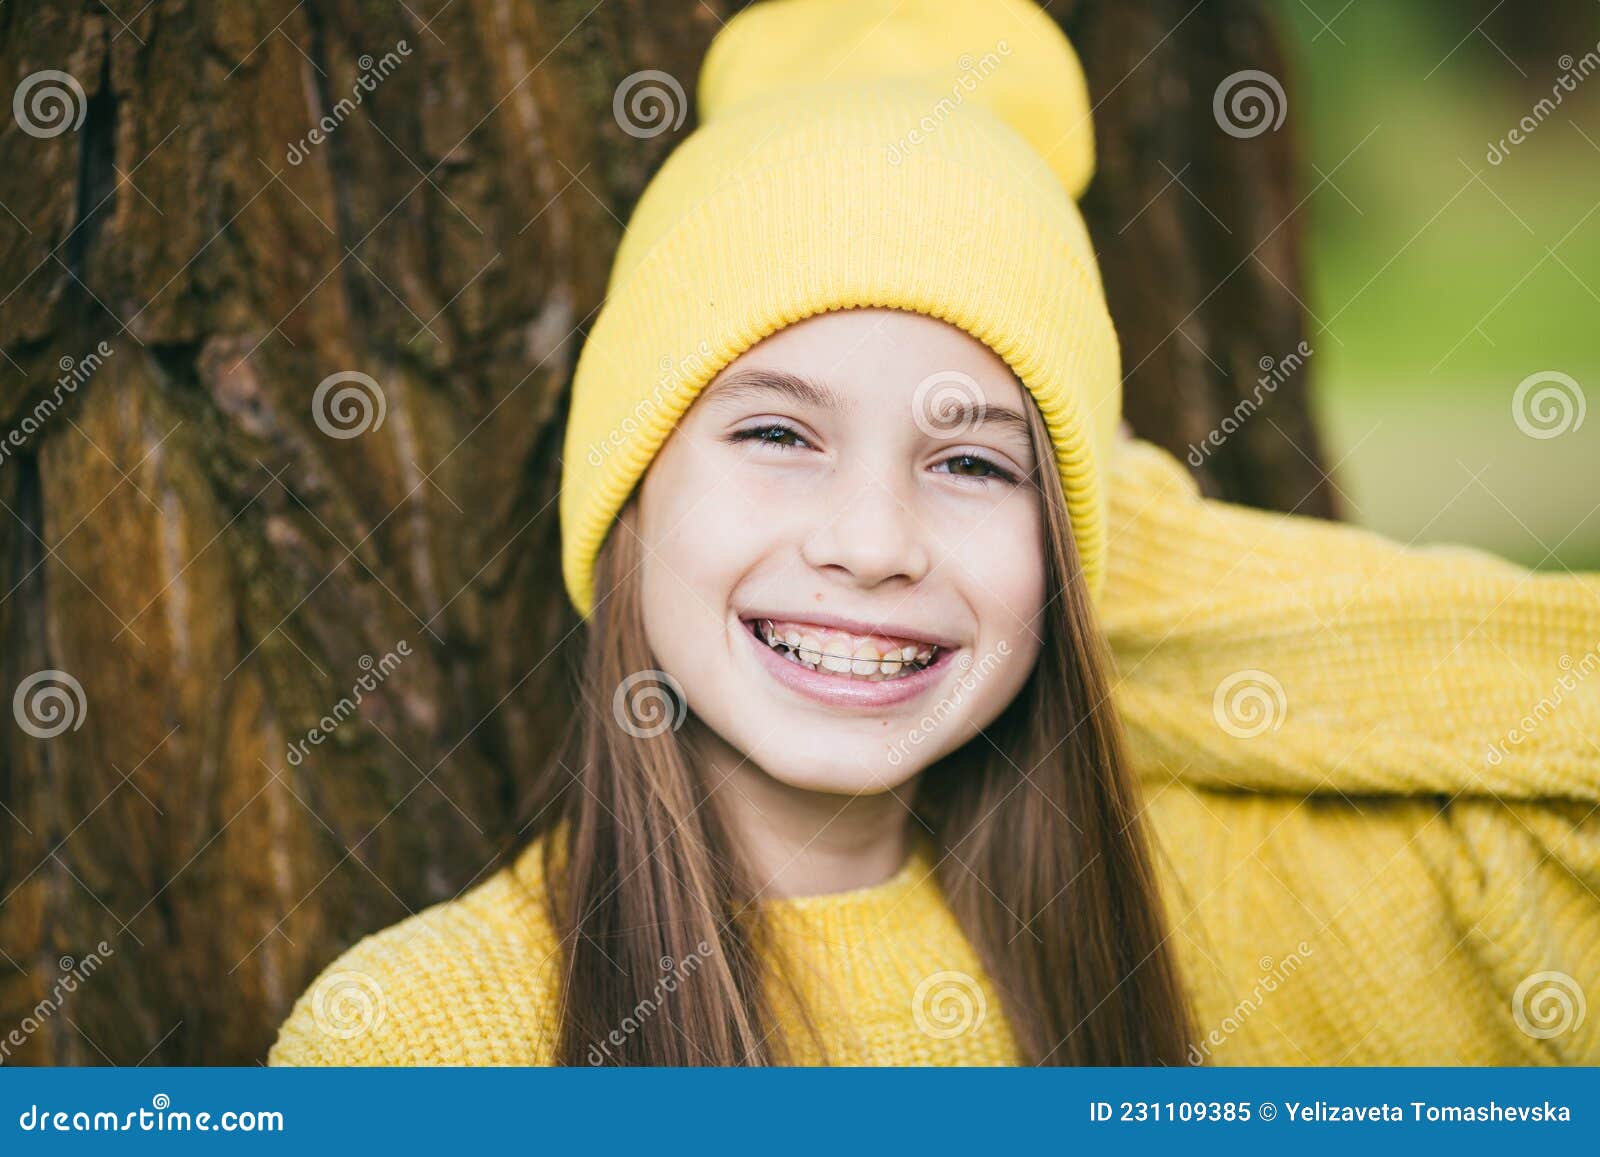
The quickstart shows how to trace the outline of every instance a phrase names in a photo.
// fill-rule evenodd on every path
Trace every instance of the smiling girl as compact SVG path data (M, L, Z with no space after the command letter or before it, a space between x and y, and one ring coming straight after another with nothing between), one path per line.
M1093 631L1048 437L1027 392L1000 358L955 327L908 311L851 308L810 317L764 340L721 372L666 442L602 553L590 699L599 709L594 746L580 755L582 789L565 797L575 836L572 911L589 914L573 962L570 1038L590 1042L626 1020L639 997L630 983L700 939L722 946L726 1006L703 978L676 1008L704 1011L704 1021L640 1029L614 1048L613 1056L659 1063L731 1063L779 1056L765 1024L739 1005L770 949L715 915L739 900L772 898L774 912L801 917L793 977L838 982L849 999L810 1058L904 1063L1015 1058L1179 1060L1187 1043L1185 1014L1110 708L1105 658ZM680 731L645 745L609 716L613 692L633 672L655 667L692 709ZM935 901L935 867L947 849L960 849L946 895L956 922ZM936 426L938 397L958 397L968 417L955 431ZM976 1029L942 1042L916 1025L939 1015ZM1009 1027L986 974L1022 1002ZM823 1007L829 994L806 990L802 1008ZM973 929L974 950L961 943L957 923Z
M1600 966L1600 839L1588 819L1600 802L1600 678L1487 761L1482 752L1544 693L1555 656L1600 644L1600 581L1538 576L1464 547L1406 549L1365 531L1203 500L1181 465L1150 444L1119 438L1120 368L1092 251L1074 201L1093 170L1087 96L1073 49L1032 0L772 0L741 12L713 42L699 85L701 125L668 159L637 206L574 380L561 499L564 578L585 630L572 727L541 777L522 852L481 884L353 946L299 1000L270 1056L272 1063L764 1064L1502 1063L1600 1054L1594 1022L1540 1035L1525 977L1584 993Z

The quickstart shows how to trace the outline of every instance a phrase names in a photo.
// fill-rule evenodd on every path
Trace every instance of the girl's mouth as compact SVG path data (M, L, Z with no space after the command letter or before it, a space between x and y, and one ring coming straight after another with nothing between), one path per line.
M912 700L940 682L956 651L943 646L853 638L828 628L810 627L800 623L759 619L741 621L759 662L776 681L800 696L836 709L882 709Z
M854 639L839 632L792 623L781 623L768 619L757 619L745 623L756 637L789 661L812 670L847 678L875 682L903 678L933 665L941 648L932 644Z

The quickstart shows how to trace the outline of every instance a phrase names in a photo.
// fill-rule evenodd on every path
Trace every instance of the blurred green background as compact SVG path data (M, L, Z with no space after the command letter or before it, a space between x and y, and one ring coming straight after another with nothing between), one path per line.
M1593 0L1536 4L1349 0L1283 0L1280 11L1291 59L1290 116L1298 121L1311 332L1314 400L1350 519L1405 541L1466 541L1542 569L1600 570L1600 5ZM1526 424L1557 436L1533 437L1517 423L1512 404L1520 382L1554 371L1571 377L1580 391L1561 385L1568 409ZM1500 145L1526 116L1537 124L1520 144Z

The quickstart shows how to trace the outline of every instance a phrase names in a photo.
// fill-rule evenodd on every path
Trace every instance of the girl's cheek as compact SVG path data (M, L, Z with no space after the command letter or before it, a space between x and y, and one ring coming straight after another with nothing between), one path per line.
M1006 635L1027 634L1042 606L1046 586L1043 529L1035 507L1019 502L996 509L991 517L975 529L952 558L967 577L974 597L986 603L985 614L997 633Z
M661 509L660 540L649 545L665 566L708 601L724 599L729 588L782 539L784 515L792 515L794 505L754 484L748 476L737 471L725 475L708 470L687 481Z
M713 482L708 481L708 491L702 509L715 508L722 533L734 533L752 540L773 541L804 534L823 512L827 482L825 473L763 463L742 462Z

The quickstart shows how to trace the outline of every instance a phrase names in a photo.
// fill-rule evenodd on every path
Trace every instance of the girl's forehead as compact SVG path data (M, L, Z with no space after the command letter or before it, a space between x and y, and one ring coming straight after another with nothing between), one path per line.
M907 310L879 307L860 307L825 311L799 320L772 333L749 351L778 348L798 350L832 345L840 341L865 344L893 346L909 340L934 343L953 348L969 344L985 351L985 346L958 327L935 317Z
M797 321L767 336L724 368L709 384L713 392L722 384L747 379L752 371L771 371L803 377L847 396L859 394L868 398L911 391L934 375L972 379L991 403L1018 402L1023 396L1022 387L1005 361L984 343L947 321L910 311L876 307L829 311Z

